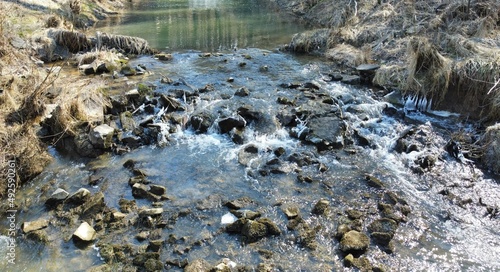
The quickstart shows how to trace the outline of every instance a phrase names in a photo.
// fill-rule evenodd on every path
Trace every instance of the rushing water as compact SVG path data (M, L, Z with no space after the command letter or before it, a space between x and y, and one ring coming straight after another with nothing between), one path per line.
M399 226L394 237L394 253L389 254L373 244L364 255L374 264L383 266L389 271L498 271L500 266L500 224L498 216L489 216L483 203L489 207L500 206L500 187L498 179L479 169L470 167L449 156L443 148L449 138L448 131L469 129L471 124L463 124L452 116L447 118L415 112L408 102L405 119L388 116L382 111L390 104L374 94L373 90L326 81L324 75L329 72L328 63L261 49L240 49L206 57L192 52L174 52L172 62L161 62L148 56L131 60L132 65L142 64L153 74L146 79L161 93L168 94L180 88L200 89L207 84L215 85L215 91L200 94L194 104L181 99L187 110L179 114L189 117L197 110L203 109L225 115L241 105L250 105L267 116L275 116L283 111L283 105L276 103L277 97L302 97L304 90L281 88L279 84L293 82L313 82L328 96L340 102L338 106L348 125L369 140L370 145L363 147L355 144L343 150L317 152L315 147L290 136L288 130L270 119L264 129L254 122L245 128L243 145L235 144L227 134L222 134L214 127L201 134L181 126L169 135L167 143L142 147L120 156L107 154L95 159L76 159L63 156L53 151L55 161L19 193L16 200L20 207L16 219L19 227L22 222L44 218L51 219L46 231L50 242L44 246L18 235L15 267L2 260L1 271L83 271L103 263L95 245L83 249L75 246L70 238L74 228L64 228L42 204L56 188L63 188L71 193L83 187L94 193L104 192L107 207L119 210L119 199L134 199L128 181L132 174L122 164L132 158L138 167L146 172L151 183L166 186L169 199L161 204L169 226L161 230L161 239L177 238L174 243L165 243L160 261L179 259L193 260L201 258L213 264L226 257L238 265L247 265L256 268L259 263L273 264L275 271L350 271L343 264L343 257L334 234L348 209L357 209L363 213L362 229L378 217L377 205L381 192L366 185L364 177L367 173L379 177L390 191L395 192L407 202L412 211ZM275 222L282 232L281 236L271 236L250 244L241 242L241 236L224 233L221 221L229 211L222 203L245 196L255 201L249 207ZM162 3L170 16L182 17L188 14L222 13L234 17L234 13L223 13L222 2L233 12L245 7L258 8L257 1L189 1L192 9L186 10L188 1L154 1L141 1L156 10L160 25L166 20L158 8ZM393 150L400 133L413 126L421 127L426 136L426 149L440 154L432 172L418 174L410 170L422 152L398 153ZM307 249L301 244L298 231L287 229L288 220L281 209L288 206L297 206L306 223L315 229L316 250ZM259 170L276 157L272 151L283 147L286 156L296 153L307 154L317 163L299 165L291 161L281 161L283 173L260 175ZM134 239L142 228L131 227L99 238L108 243L144 247L149 242ZM159 42L158 47L206 50L232 47L234 37L221 44L222 39L201 46ZM327 216L313 216L310 209L322 198L330 201L331 213ZM250 145L258 147L257 155L245 163L239 163L239 153ZM159 81L164 75L189 85L163 84ZM235 97L234 92L244 86L250 90L249 97ZM316 182L298 182L298 174L311 175ZM103 181L94 186L87 184L90 176L101 176ZM137 207L151 207L151 201L137 198ZM135 35L135 25L128 29L124 24L122 34ZM229 19L214 17L214 25ZM299 126L308 127L308 120L299 120ZM173 15L171 7L177 7L181 14ZM2 244L0 255L5 256L7 247ZM6 244L7 236L1 236L0 243ZM322 164L327 171L319 172L318 166ZM171 266L172 271L182 270Z
M101 22L98 26L98 31L113 33L120 33L145 38L152 47L162 50L191 50L212 51L251 47L256 47L266 49L274 48L278 45L288 43L292 34L303 31L305 27L292 21L284 16L277 13L271 9L268 1L262 0L177 0L173 1L165 0L148 0L144 1L133 1L130 5L131 12L112 20Z

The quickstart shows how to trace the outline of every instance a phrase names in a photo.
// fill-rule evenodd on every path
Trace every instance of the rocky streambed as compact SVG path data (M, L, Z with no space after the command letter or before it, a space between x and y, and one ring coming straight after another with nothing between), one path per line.
M110 83L109 98L103 122L87 123L54 152L55 162L23 189L23 203L19 218L23 223L17 236L20 258L15 270L34 271L55 271L71 265L73 271L331 271L342 270L381 271L406 270L494 270L499 264L496 257L500 254L498 209L500 202L498 178L481 169L451 140L450 130L474 137L475 127L452 116L445 117L417 111L410 101L371 87L347 85L356 77L333 75L329 65L316 59L300 58L278 52L255 49L242 50L215 54L193 52L141 57L130 61L136 72L125 77L123 73L107 77ZM45 134L53 135L54 122L47 118ZM94 157L85 159L64 155L68 151ZM119 81L127 83L116 88L111 83Z

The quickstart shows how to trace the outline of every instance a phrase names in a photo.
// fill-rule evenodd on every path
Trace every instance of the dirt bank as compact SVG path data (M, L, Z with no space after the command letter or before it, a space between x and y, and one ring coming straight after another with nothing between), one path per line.
M40 122L47 118L57 106L63 109L65 122L61 122L60 127L65 132L55 136L62 139L73 125L90 120L87 114L80 114L89 110L82 102L95 101L104 96L98 90L106 83L98 78L92 80L75 78L74 70L65 69L69 63L60 62L56 65L49 62L64 59L68 53L59 49L46 33L48 29L76 31L85 31L99 20L116 13L123 7L122 1L52 1L21 0L17 1L0 1L0 10L0 140L0 197L5 195L8 170L16 172L15 178L10 180L19 185L41 172L50 159L46 145L40 138Z
M500 119L500 89L498 85L500 70L500 18L500 2L487 0L475 1L440 1L390 1L370 0L366 1L346 0L339 1L325 0L301 0L297 1L271 0L279 5L282 9L292 13L308 23L317 26L319 30L296 35L289 46L292 51L303 52L319 51L344 68L352 68L363 63L375 63L381 65L372 83L390 89L397 89L408 95L432 102L432 108L462 113L465 118L480 120L486 123L494 123Z

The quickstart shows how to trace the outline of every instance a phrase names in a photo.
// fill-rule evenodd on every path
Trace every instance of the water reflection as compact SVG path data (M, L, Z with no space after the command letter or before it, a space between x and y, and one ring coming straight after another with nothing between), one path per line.
M189 0L189 7L192 9L203 9L216 8L219 3L219 0Z
M98 27L100 31L118 34L124 34L145 38L154 47L160 49L167 49L176 51L183 50L193 50L210 51L225 50L237 48L256 47L267 49L275 48L279 45L289 42L293 34L305 30L304 26L299 25L277 14L262 0L239 1L219 0L195 0L167 1L152 0L134 4L133 11L121 18L116 18L101 23Z

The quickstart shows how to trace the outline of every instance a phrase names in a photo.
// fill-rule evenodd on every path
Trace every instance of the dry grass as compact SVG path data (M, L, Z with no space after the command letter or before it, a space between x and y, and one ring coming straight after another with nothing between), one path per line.
M405 87L407 75L407 70L405 66L399 65L386 65L379 67L376 72L373 80L373 84L384 87L397 89L401 90Z
M480 114L484 119L484 120L493 122L500 119L500 84L496 84L500 78L500 49L490 57L473 57L456 63L453 70L453 81L455 86L463 95L466 100L468 95L482 101L481 106L482 106Z
M322 51L326 49L327 43L330 36L330 29L318 29L295 34L292 38L292 40L288 48L293 52L302 53L309 53L317 51Z
M421 37L416 37L411 39L408 46L408 76L405 90L406 92L419 97L424 97L434 102L434 105L437 105L444 99L450 83L451 69L451 60L447 59L441 55L436 47L425 38Z
M115 35L103 33L96 33L97 45L97 49L106 48L110 49L114 48L119 50L123 50L125 53L132 54L149 54L154 52L146 40L138 37L125 36L121 35Z

